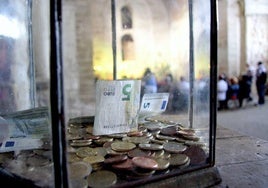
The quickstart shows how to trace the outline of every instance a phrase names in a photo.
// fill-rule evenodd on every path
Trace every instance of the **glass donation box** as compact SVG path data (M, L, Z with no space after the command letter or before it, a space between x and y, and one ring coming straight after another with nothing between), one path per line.
M217 0L63 0L0 0L0 172L0 182L11 187L70 187L74 188L99 187L138 187L161 182L213 167L215 162L216 111L217 49Z

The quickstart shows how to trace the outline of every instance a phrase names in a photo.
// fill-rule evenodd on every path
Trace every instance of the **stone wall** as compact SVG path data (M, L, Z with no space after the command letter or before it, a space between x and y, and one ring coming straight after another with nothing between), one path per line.
M238 76L245 72L247 62L248 63L255 68L258 61L263 61L268 67L268 36L267 32L268 22L268 1L262 0L259 1L255 0L219 0L219 22L218 45L218 69L219 73L225 73L229 76Z

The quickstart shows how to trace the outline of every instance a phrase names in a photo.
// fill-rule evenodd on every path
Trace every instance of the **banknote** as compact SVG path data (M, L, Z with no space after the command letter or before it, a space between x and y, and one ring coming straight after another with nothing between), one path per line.
M1 134L0 147L0 152L5 152L19 150L23 150L41 148L43 144L42 139L50 137L50 122L49 111L47 107L37 107L39 108L34 108L26 110L19 111L12 113L6 114L2 114L0 118L0 130Z
M138 114L140 103L140 98L141 80L114 80L110 81L104 80L98 80L96 84L96 110L95 117L94 121L93 134L98 135L105 135L109 134L118 133L128 132L133 130L137 130L138 124Z
M139 114L139 122L143 122L146 117L150 117L153 116L158 115L166 111L167 105L168 105L169 93L147 93L143 95L140 107Z

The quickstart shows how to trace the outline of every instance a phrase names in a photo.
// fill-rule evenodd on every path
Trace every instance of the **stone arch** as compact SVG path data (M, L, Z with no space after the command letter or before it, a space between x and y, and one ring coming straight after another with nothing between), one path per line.
M128 6L123 6L121 9L121 18L122 28L125 29L131 29L132 27L132 13Z
M122 60L125 61L136 59L135 58L134 45L134 41L131 35L129 34L124 35L121 39L122 53Z

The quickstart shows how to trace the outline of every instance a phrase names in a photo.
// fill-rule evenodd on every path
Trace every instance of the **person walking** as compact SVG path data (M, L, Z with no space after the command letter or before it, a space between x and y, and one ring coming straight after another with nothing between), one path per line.
M228 84L225 80L225 79L224 75L220 75L219 78L217 85L217 97L219 104L218 110L227 109L227 101L226 103L227 96Z
M142 80L142 84L144 88L143 94L144 93L156 93L157 91L157 80L155 76L151 70L150 68L146 68L143 79Z
M267 71L265 67L261 61L259 63L258 61L258 66L256 72L256 85L258 97L258 103L259 105L263 105L265 102L265 95L266 87L265 83L266 85L267 75Z

